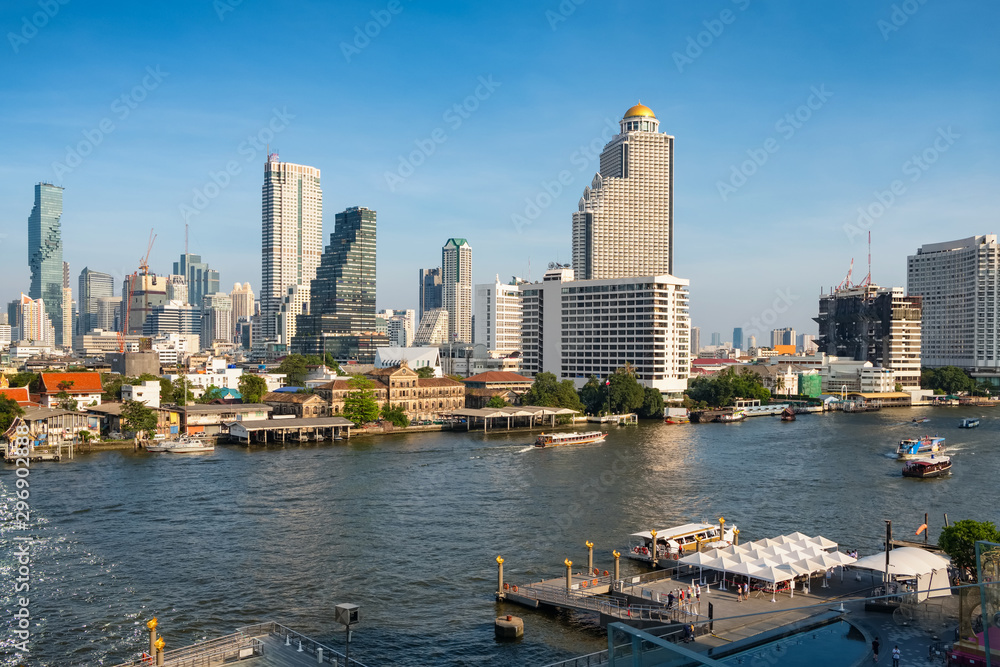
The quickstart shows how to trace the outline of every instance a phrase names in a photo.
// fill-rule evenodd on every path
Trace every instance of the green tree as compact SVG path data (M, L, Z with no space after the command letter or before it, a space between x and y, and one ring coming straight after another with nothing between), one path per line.
M179 406L185 406L194 402L194 397L189 385L183 377L175 379L172 384L173 388L173 395L174 403Z
M21 372L8 376L9 387L20 387L29 386L29 393L39 393L41 388L40 381L40 374L29 372Z
M126 378L119 374L115 373L101 373L102 389L102 401L107 402L118 402L121 398L121 386L127 383Z
M954 524L943 529L937 543L951 559L954 565L974 578L976 577L975 562L975 543L981 540L1000 544L1000 532L992 522L981 522L967 519L958 521Z
M83 444L88 444L93 437L93 434L88 430L82 430L77 433L80 440Z
M696 403L703 403L709 406L722 407L732 405L737 398L757 399L764 403L770 402L770 393L763 385L760 375L749 368L742 369L738 372L733 368L728 368L711 377L698 377L691 381L685 393Z
M642 385L636 379L628 367L618 370L609 377L610 383L608 387L610 399L610 407L612 414L623 414L637 411L643 405L644 393Z
M74 385L74 381L64 381L59 382L57 386L59 391L56 395L58 402L58 407L64 410L76 411L78 406L77 401L73 399L67 391Z
M260 376L248 373L244 373L240 378L238 382L238 389L242 396L243 403L259 403L263 396L268 391L265 380Z
M196 399L196 403L205 404L209 403L214 400L222 397L222 389L211 383L205 390L200 398Z
M291 354L286 356L278 367L276 372L286 374L286 386L300 386L304 383L308 370L308 361L303 355L297 354Z
M567 379L560 382L553 373L543 372L537 375L532 385L522 399L522 404L543 407L562 407L582 411L584 407L572 381Z
M424 366L415 370L419 378L424 379L434 378L434 368L429 366Z
M15 400L11 399L4 395L0 395L0 433L4 432L8 429L15 418L24 415L24 411Z
M142 402L128 400L123 403L121 410L121 418L125 430L137 433L142 432L151 437L155 433L157 425L157 414L150 408L146 407Z
M953 366L947 366L935 369L925 368L921 370L921 387L927 389L939 390L947 394L957 394L965 392L973 393L976 388L976 381L963 369Z
M397 427L404 428L410 426L410 420L401 406L393 406L387 402L381 410L381 417L390 422Z
M664 403L662 395L659 390L651 387L645 387L643 393L643 401L641 406L638 410L639 417L646 419L662 419L664 415Z
M380 412L375 395L373 383L363 376L354 376L348 383L352 391L348 392L344 399L343 416L352 421L356 426L377 420Z
M170 404L174 403L176 399L174 385L166 378L157 378L160 386L160 400L161 404Z
M486 402L486 407L495 409L499 408L508 407L508 402L504 399L502 395L494 395Z
M591 375L586 383L579 391L579 395L587 413L595 415L599 414L605 409L606 405L607 393L604 385L595 375Z

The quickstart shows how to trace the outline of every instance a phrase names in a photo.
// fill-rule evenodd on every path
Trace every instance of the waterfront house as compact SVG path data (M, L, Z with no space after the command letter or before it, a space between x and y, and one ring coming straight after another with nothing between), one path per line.
M262 404L232 404L210 405L192 405L170 409L180 414L180 430L184 433L190 435L199 435L216 436L227 432L226 423L237 421L255 421L269 419L272 410L270 406Z
M95 434L100 431L99 417L81 412L71 411L58 408L38 407L25 408L25 413L21 418L29 430L34 447L49 447L71 442L78 437L79 432L85 430Z
M96 372L50 373L44 372L40 374L41 381L40 403L45 407L58 407L60 400L57 395L64 391L68 394L70 400L76 401L79 407L95 405L100 405L103 391L100 374Z
M533 379L512 372L498 371L489 371L466 378L463 382L465 386L465 407L474 409L483 408L494 396L499 396L512 405L519 405L521 396L529 390L533 383Z
M105 403L99 406L89 406L84 409L86 413L98 417L100 421L97 433L106 436L112 434L117 434L124 437L129 437L133 434L122 424L122 411L123 403ZM149 409L153 410L157 417L156 433L164 435L174 435L179 434L180 418L178 413L168 408L146 405Z
M272 418L279 415L292 415L298 418L308 418L327 417L330 413L330 403L319 394L278 392L270 392L261 397L261 403L272 408Z

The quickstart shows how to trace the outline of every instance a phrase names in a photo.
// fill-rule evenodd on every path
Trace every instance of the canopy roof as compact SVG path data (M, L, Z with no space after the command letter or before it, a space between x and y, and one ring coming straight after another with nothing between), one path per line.
M657 530L657 541L664 540L670 540L679 537L683 537L715 528L717 528L717 524L691 523L672 528L660 530ZM631 537L636 537L651 540L652 536L650 531L644 531L631 534Z
M889 574L901 576L916 576L929 574L936 570L947 568L950 563L948 559L919 548L910 547L893 548L889 553ZM858 560L854 563L854 567L882 572L886 571L886 555L884 551Z
M854 563L855 559L841 552L825 550L837 546L835 542L821 536L809 537L799 532L788 535L713 550L707 554L697 553L682 557L679 562L714 570L745 575L752 578L773 583L792 579L796 576L818 574L838 565ZM884 553L881 560L884 567Z

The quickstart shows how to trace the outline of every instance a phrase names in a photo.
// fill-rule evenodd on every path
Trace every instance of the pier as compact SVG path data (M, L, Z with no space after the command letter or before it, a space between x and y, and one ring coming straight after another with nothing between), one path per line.
M276 419L230 422L228 426L230 440L245 444L265 444L273 442L320 440L334 440L350 437L350 428L354 425L351 421L342 417L325 417L321 418L302 418Z

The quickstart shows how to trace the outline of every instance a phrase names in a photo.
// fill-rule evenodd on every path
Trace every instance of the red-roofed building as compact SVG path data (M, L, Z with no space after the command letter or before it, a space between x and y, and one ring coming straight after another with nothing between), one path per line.
M16 402L20 407L27 407L39 405L31 399L28 386L20 387L10 387L6 376L0 374L0 395Z
M699 375L704 376L709 375L713 375L725 369L739 364L739 360L724 358L699 358L692 361L691 366L691 372L692 376Z
M49 373L42 372L41 377L41 388L40 401L43 407L57 407L59 403L58 394L65 390L72 400L76 401L79 407L100 405L103 391L100 374L99 372Z
M486 407L490 400L496 396L500 397L509 404L515 405L520 404L520 397L529 390L533 383L533 379L512 372L502 371L489 371L465 378L464 382L465 386L465 407L476 409Z

